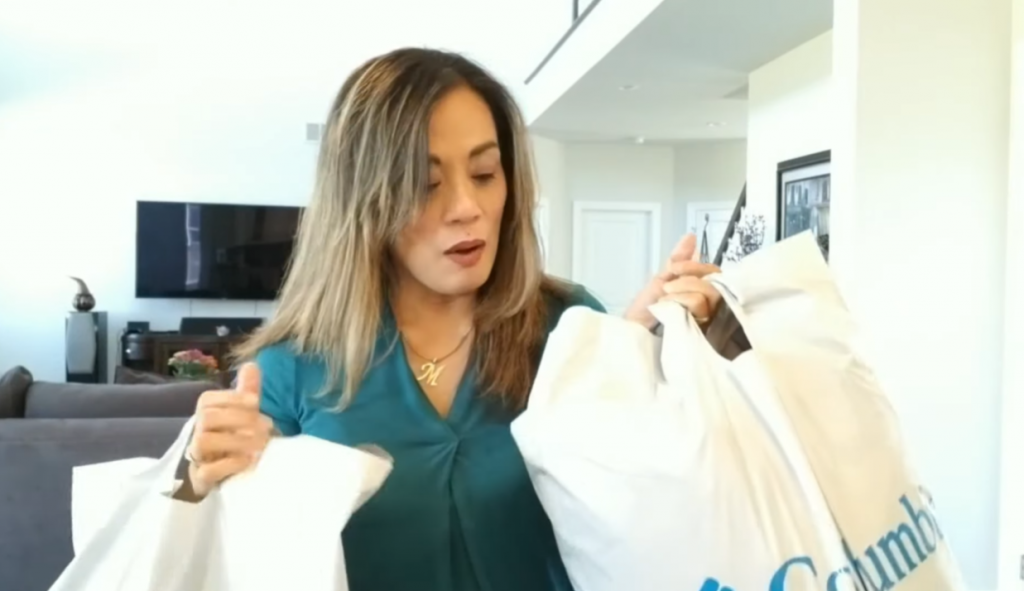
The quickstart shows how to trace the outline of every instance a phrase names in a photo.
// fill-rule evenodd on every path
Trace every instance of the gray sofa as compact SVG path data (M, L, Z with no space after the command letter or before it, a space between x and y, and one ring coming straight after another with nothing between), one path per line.
M0 591L46 591L72 558L70 523L71 474L74 466L139 456L158 457L163 454L194 409L200 393L213 385L199 382L181 382L152 385L93 385L35 382L27 370L18 366L0 377Z

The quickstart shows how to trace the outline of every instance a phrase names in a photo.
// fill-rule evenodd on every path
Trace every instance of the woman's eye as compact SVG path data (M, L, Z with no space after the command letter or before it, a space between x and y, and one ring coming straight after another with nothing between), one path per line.
M490 181L495 178L495 173L486 173L482 174L474 175L474 180L475 178L478 182L485 183Z
M428 185L428 192L432 192L436 190L440 185L442 183L438 182L430 182Z

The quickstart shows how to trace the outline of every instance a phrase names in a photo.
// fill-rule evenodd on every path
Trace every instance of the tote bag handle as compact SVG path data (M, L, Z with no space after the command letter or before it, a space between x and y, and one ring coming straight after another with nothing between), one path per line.
M150 483L150 489L157 492L163 492L174 484L176 473L192 437L196 421L194 414L186 422L175 440L162 457L151 466L136 476L137 480Z
M667 384L687 384L691 387L670 390L681 392L689 392L699 403L708 418L717 422L721 421L734 422L728 409L741 401L734 398L735 388L730 385L719 387L715 384L725 376L724 365L729 362L721 357L706 339L700 326L692 314L679 304L671 302L663 302L650 306L649 311L664 327L661 351L661 370Z

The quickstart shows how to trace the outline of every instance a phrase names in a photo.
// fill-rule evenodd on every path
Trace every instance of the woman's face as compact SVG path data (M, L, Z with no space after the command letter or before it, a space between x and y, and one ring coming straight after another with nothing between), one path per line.
M507 189L494 119L488 106L480 96L467 87L459 87L446 95L436 105L429 124L430 184L428 201L419 216L402 231L394 247L394 253L404 280L412 279L438 295L453 296L469 294L481 287L489 277L495 261Z

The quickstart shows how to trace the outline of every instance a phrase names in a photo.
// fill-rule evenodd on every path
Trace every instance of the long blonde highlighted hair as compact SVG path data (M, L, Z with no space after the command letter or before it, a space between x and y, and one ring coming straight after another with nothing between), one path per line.
M521 113L507 89L481 67L457 54L434 50L406 48L377 57L362 65L345 81L330 111L319 155L313 196L303 215L292 258L274 316L235 352L239 360L252 359L263 347L290 341L299 353L319 356L326 362L330 381L323 391L340 391L338 410L350 403L365 375L377 360L373 356L395 271L390 251L401 230L420 212L426 198L429 179L428 126L434 105L451 89L464 85L478 93L489 106L495 121L508 192L502 219L497 257L490 277L477 294L475 352L480 385L485 394L497 396L518 409L525 404L536 370L546 332L548 299L568 297L568 285L544 276L533 220L536 186L529 139Z

